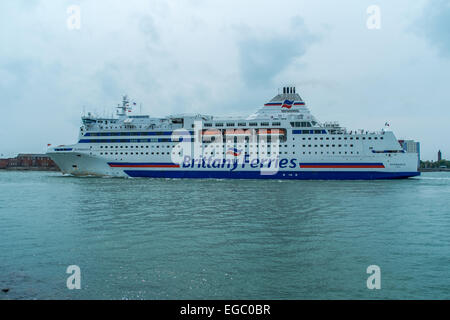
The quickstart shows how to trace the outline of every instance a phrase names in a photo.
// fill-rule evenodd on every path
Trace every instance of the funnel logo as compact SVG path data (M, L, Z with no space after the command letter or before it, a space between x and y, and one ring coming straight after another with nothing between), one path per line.
M285 108L290 109L294 103L294 101L291 101L286 99L283 103L281 107L281 108Z
M235 148L229 148L227 152L227 154L232 155L235 157L237 157L241 155L242 150L239 150Z

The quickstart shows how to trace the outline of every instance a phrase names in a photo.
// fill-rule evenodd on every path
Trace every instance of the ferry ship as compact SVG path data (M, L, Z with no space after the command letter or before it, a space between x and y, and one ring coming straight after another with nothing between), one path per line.
M83 116L77 144L48 147L47 153L56 163L64 174L79 176L145 177L158 178L272 179L341 180L401 179L419 175L418 168L418 153L405 153L392 131L383 129L377 133L364 130L348 130L335 122L319 122L312 114L294 87L283 87L277 95L248 117L221 117L199 114L183 114L158 118L132 113L136 104L124 96L122 103L118 105L116 117L96 117L90 113Z

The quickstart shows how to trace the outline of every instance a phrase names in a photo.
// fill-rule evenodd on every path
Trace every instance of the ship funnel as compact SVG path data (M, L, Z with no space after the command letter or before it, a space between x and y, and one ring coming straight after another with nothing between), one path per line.
M295 94L296 92L296 88L294 87L283 87L283 94Z

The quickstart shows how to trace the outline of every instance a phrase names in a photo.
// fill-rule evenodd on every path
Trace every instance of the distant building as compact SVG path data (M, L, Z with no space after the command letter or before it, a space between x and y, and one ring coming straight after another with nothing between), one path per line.
M9 159L0 159L0 169L6 169L8 165L9 161Z
M59 170L58 166L53 162L50 157L44 154L19 154L17 157L13 158L4 159L0 159L0 169L19 169L28 170L26 169L35 170Z
M420 165L420 142L417 142L413 140L399 140L399 142L403 150L404 150L408 153L417 153L418 155L418 168Z
M437 160L438 162L442 160L442 155L440 149L438 152L438 159Z

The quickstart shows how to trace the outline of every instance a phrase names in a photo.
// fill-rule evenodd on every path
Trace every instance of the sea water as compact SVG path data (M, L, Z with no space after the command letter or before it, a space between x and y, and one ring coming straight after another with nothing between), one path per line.
M419 177L403 180L369 181L312 181L139 179L72 177L57 173L0 171L0 289L9 288L9 293L0 292L0 299L420 299L450 299L450 172L424 173ZM68 266L79 266L80 289L68 290L67 279L73 275L66 272ZM379 289L369 289L367 268L372 265L379 266Z

